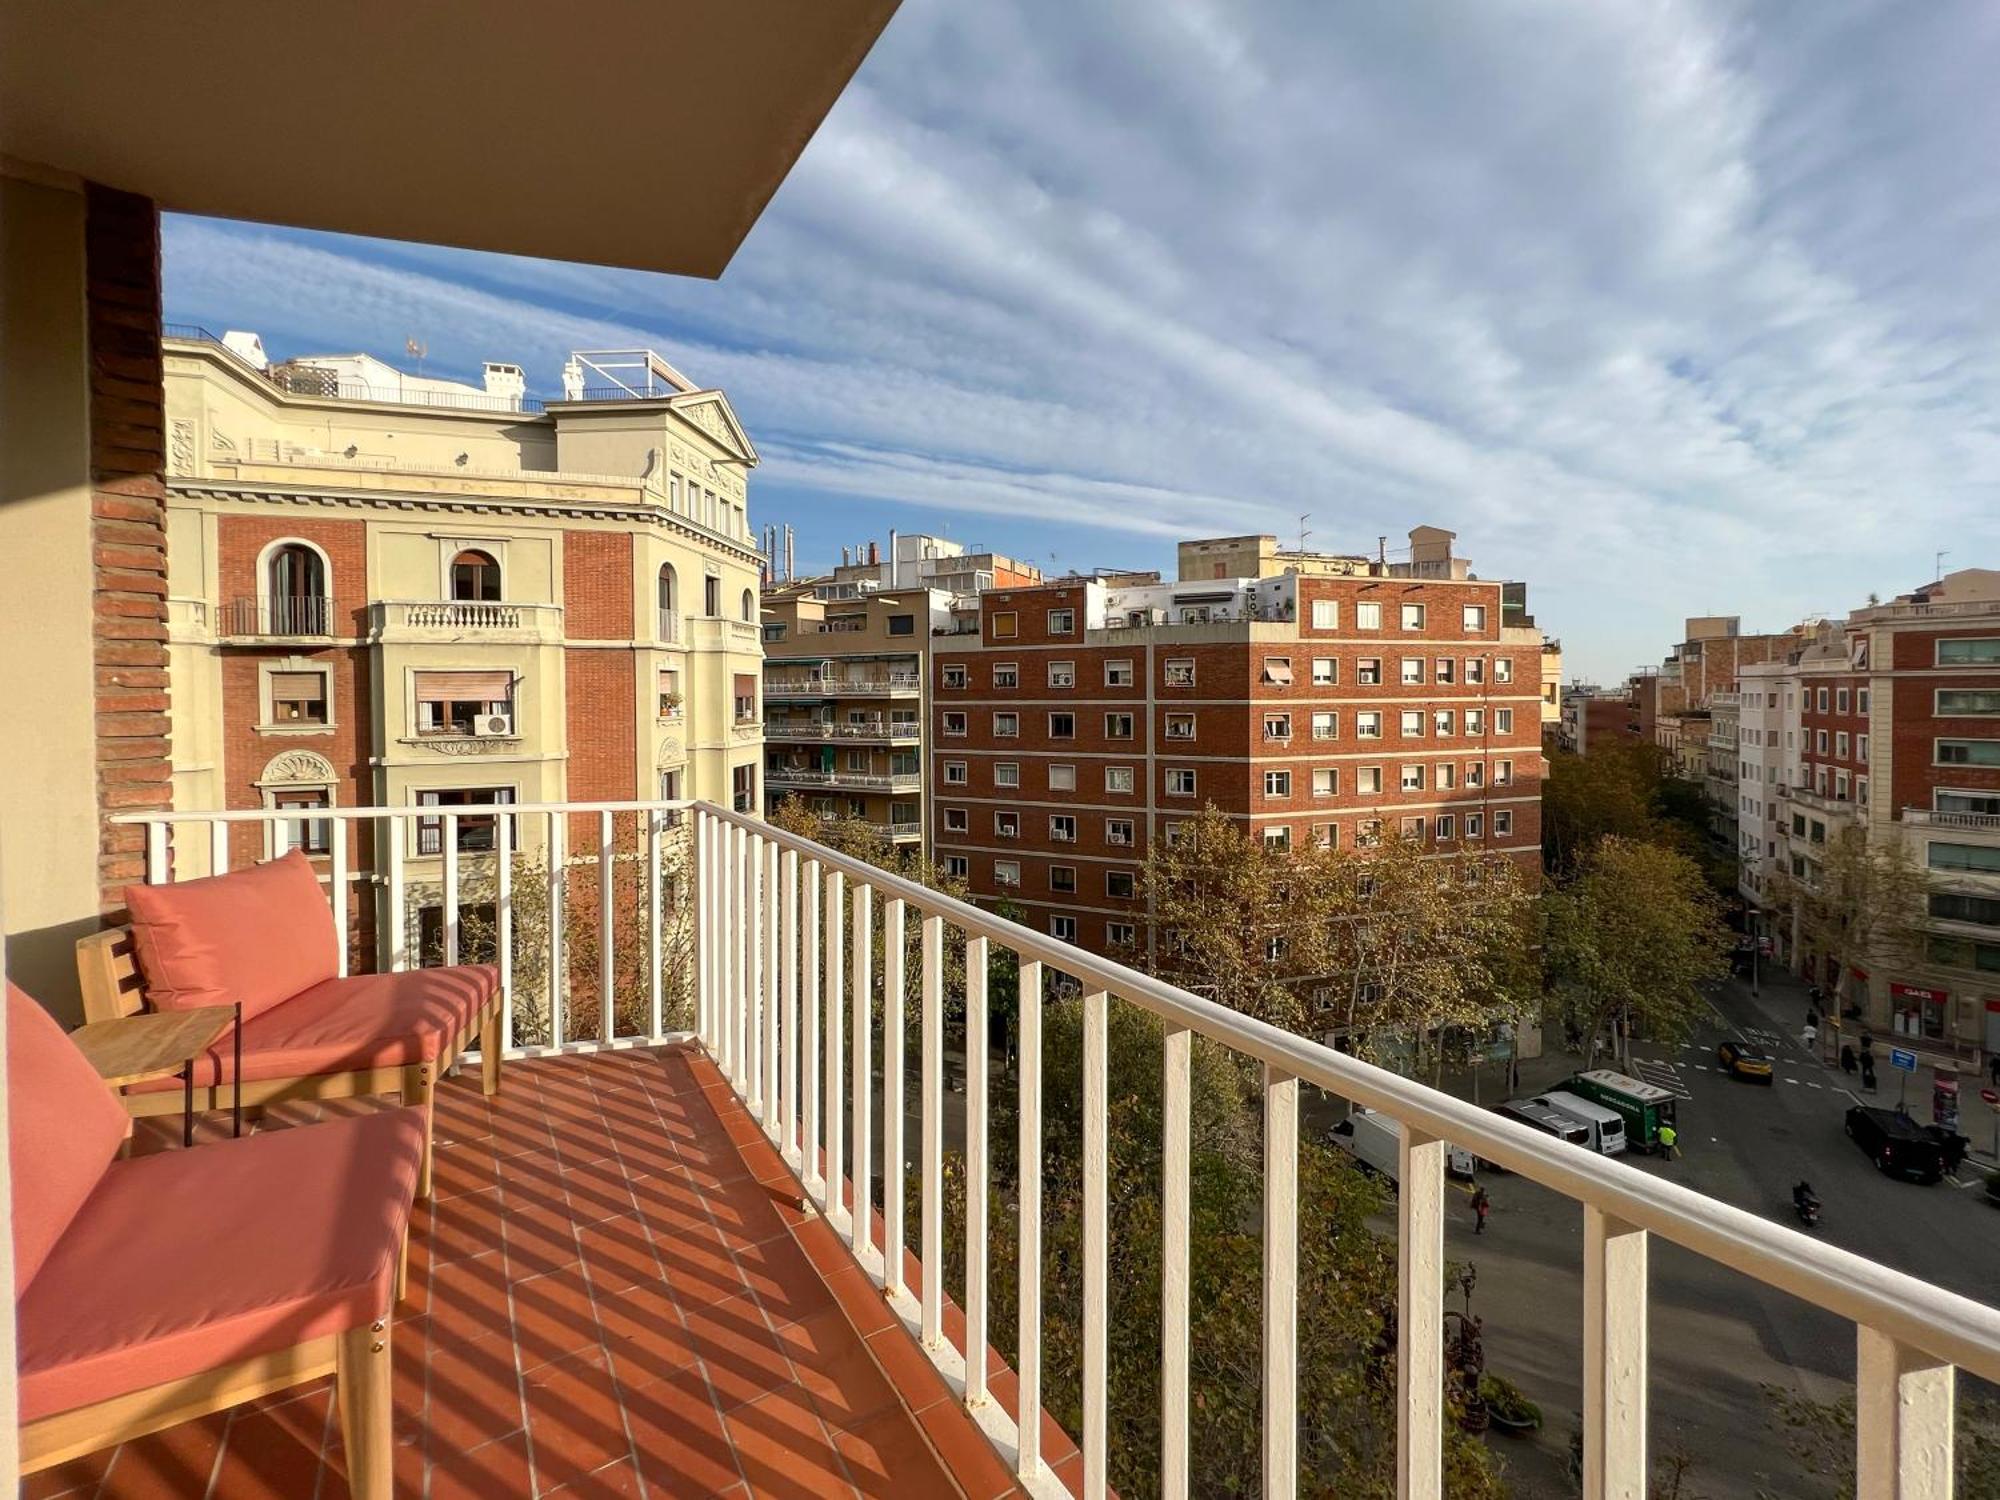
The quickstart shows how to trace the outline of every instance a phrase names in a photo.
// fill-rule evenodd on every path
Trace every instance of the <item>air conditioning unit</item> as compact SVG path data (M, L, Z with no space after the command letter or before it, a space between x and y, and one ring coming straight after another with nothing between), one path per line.
M475 736L480 738L499 737L512 737L514 733L514 723L510 714L483 714L476 719L474 726Z

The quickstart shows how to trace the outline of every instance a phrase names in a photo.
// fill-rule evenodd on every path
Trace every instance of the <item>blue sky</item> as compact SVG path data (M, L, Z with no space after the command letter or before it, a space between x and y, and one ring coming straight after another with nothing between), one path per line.
M2000 130L2000 7L1819 0L1607 6L1596 0L1373 4L908 0L719 283L195 219L167 221L168 318L260 332L275 355L362 347L399 361L406 337L427 342L430 371L471 376L487 357L524 362L532 390L553 392L569 348L653 344L699 382L725 387L766 461L752 478L753 521L790 521L805 565L890 529L938 531L1056 567L1170 566L1175 538L1265 530L1351 551L1424 522L1451 527L1483 576L1525 576L1539 621L1564 638L1572 671L1610 680L1659 656L1687 614L1740 612L1747 629L1773 629L1923 583L1939 547L1951 566L2000 565L2000 190L1989 157ZM700 147L692 128L662 134L661 150Z

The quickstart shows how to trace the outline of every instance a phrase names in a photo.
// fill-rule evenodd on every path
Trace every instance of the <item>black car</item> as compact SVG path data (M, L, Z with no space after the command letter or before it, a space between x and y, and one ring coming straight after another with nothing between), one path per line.
M1846 1111L1845 1131L1884 1174L1909 1178L1925 1183L1937 1182L1946 1171L1946 1147L1936 1133L1897 1111L1878 1107L1857 1105Z

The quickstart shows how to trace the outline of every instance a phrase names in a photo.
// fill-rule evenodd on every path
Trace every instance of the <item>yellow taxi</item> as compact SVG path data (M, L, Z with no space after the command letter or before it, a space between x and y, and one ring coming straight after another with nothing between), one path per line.
M1774 1075L1773 1061L1769 1053L1740 1039L1730 1039L1722 1042L1717 1049L1718 1060L1723 1070L1735 1077L1767 1085L1772 1083Z

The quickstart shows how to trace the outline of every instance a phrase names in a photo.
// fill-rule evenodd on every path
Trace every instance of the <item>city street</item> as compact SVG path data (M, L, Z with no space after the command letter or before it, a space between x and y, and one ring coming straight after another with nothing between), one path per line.
M1634 1157L1635 1166L1794 1226L1789 1189L1803 1176L1825 1204L1819 1235L1835 1244L1984 1301L2000 1301L2000 1212L1984 1199L1982 1174L1970 1165L1938 1185L1924 1186L1882 1177L1842 1131L1852 1080L1807 1055L1797 1040L1806 1012L1804 991L1783 977L1756 999L1742 982L1730 981L1714 993L1711 1017L1684 1048L1635 1047L1636 1071L1680 1094L1680 1160ZM1840 1320L1654 1240L1651 1417L1655 1458L1678 1450L1692 1457L1682 1499L1827 1494L1797 1470L1768 1414L1767 1383L1822 1400L1846 1394L1853 1369L1853 1331ZM1581 1398L1581 1215L1572 1204L1509 1174L1483 1174L1494 1208L1488 1232L1475 1238L1470 1208L1450 1216L1448 1253L1479 1269L1473 1311L1484 1319L1488 1369L1515 1379L1545 1410L1545 1427L1533 1446L1496 1439L1524 1496L1570 1495L1565 1456ZM1767 1047L1776 1060L1776 1077L1769 1086L1733 1079L1715 1065L1715 1044L1733 1034ZM1557 1055L1523 1065L1522 1093L1555 1087L1575 1062ZM1878 1038L1883 1065L1873 1102L1895 1104L1897 1083ZM1967 1124L1975 1134L1990 1122L1974 1091ZM1928 1086L1911 1092L1911 1113L1928 1119Z

